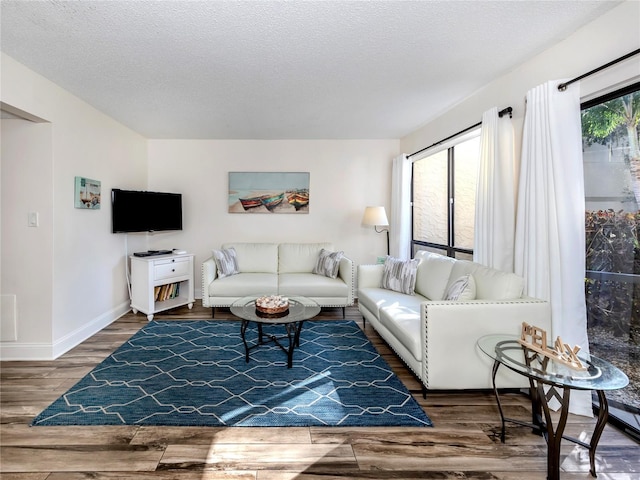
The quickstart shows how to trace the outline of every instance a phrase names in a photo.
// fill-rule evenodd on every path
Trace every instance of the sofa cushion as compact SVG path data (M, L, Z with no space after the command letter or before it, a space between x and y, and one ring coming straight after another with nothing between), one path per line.
M381 308L380 313L379 320L394 336L414 357L417 361L421 361L422 357L421 339L422 335L420 330L421 326L420 311L420 301L415 300L415 296L410 298L412 299L401 303L395 302Z
M240 297L252 295L257 295L278 294L278 280L276 274L264 273L241 273L239 274L217 279L209 284L208 291L210 297Z
M444 296L444 300L449 301L463 301L474 300L476 297L476 287L474 278L472 274L467 274L460 277L448 286Z
M239 273L237 261L236 252L234 248L228 248L230 249L213 250L212 255L214 259L218 273L219 278L222 278Z
M415 290L416 276L419 260L415 259L405 261L387 256L384 266L381 283L382 288L395 291L409 295L413 295Z
M466 274L472 274L476 284L476 299L485 300L510 300L522 297L524 286L524 279L516 274L501 271L473 262L465 260L457 260L452 270L450 278L450 283L452 283L458 278Z
M278 265L278 245L269 243L231 243L222 245L223 248L235 248L238 267L240 273L277 273Z
M388 298L389 291L383 289L379 287L367 287L365 288L359 287L358 292L358 305L368 310L377 317L379 317L379 310L380 306L384 305Z
M427 300L426 298L417 294L411 296L390 290L384 289L380 287L367 287L358 289L358 304L364 307L379 318L381 310L391 305L396 305L411 304L409 305L419 304Z
M286 243L278 245L278 273L311 273L316 265L319 256L322 249L333 250L332 244L328 243L307 243L287 244Z
M340 261L344 255L343 251L332 252L323 248L321 250L316 263L312 271L313 274L321 275L335 279L337 276L339 269Z
M310 273L286 273L278 275L278 290L279 294L289 296L328 297L334 297L343 298L347 297L349 293L347 284L340 279L335 279Z
M431 300L442 300L454 265L458 261L452 258L426 251L421 251L415 254L415 258L420 260L416 281L416 292L426 297ZM465 271L454 277L456 279L464 273L469 273Z

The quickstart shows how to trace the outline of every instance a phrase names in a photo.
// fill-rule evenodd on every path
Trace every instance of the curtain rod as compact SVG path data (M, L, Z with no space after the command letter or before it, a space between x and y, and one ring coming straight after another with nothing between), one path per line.
M640 48L633 51L603 65L584 74L574 78L566 82L559 84L557 88L560 91L566 91L567 86L580 80L584 78L599 72L607 68L625 60L640 53Z
M425 147L407 156L409 158L425 151L444 142L469 131L482 125L482 122L478 122L478 123L466 128L435 143L427 147ZM513 110L512 107L507 107L497 113L500 118L506 114L508 114L511 119Z

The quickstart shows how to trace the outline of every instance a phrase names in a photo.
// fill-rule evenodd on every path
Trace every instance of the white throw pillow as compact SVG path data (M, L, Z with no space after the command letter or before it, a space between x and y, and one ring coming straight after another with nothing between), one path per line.
M414 259L405 261L388 256L385 261L381 285L382 288L395 291L406 294L415 295L415 286L417 273L417 269L420 259Z
M462 276L452 283L447 289L444 296L444 300L453 301L459 301L474 300L476 297L476 286L474 278L470 273Z
M340 261L344 255L343 251L332 252L323 248L320 252L315 266L312 271L312 273L332 278L337 278Z
M216 250L213 251L213 257L217 267L219 279L229 276L234 275L239 273L236 251L233 247L228 249Z

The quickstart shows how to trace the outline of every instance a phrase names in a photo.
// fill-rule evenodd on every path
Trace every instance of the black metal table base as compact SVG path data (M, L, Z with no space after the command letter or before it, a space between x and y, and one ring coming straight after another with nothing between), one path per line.
M243 319L241 326L241 335L245 348L245 357L247 364L251 358L249 354L251 350L267 343L273 342L287 354L287 367L292 369L293 361L293 355L295 347L299 347L300 334L304 320L274 325L282 325L286 331L286 335L280 337L273 335L263 333L263 323L259 322L255 322L258 328L258 338L257 343L250 345L246 339L246 332L248 325L253 321ZM280 340L288 339L288 346L283 345Z
M560 394L556 386L529 377L531 402L532 406L532 419L531 423L505 417L503 411L495 381L500 362L495 359L492 371L493 388L501 419L501 442L505 444L505 424L508 422L530 427L537 433L543 435L547 443L547 480L560 480L560 460L561 440L565 439L588 449L590 462L590 474L597 478L595 460L595 454L598 443L607 422L608 414L608 403L603 390L596 390L600 407L596 424L590 442L586 443L578 439L563 435L569 411L570 387L564 386ZM560 402L560 416L554 429L548 402L554 398ZM548 385L549 389L545 392L544 385Z

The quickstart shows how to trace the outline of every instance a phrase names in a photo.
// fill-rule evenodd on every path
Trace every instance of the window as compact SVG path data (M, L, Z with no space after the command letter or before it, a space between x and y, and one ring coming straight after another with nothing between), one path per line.
M610 408L610 416L631 432L640 436L640 180L639 122L640 118L640 83L625 89L589 102L583 105L582 116L584 177L585 175L586 290L587 324L590 350L592 354L612 362L629 376L630 383L625 389L607 392Z
M477 175L479 164L480 128L457 139L453 143L423 157L413 162L412 193L412 248L414 256L418 250L428 250L458 258L471 259L473 251L475 218L475 204Z

